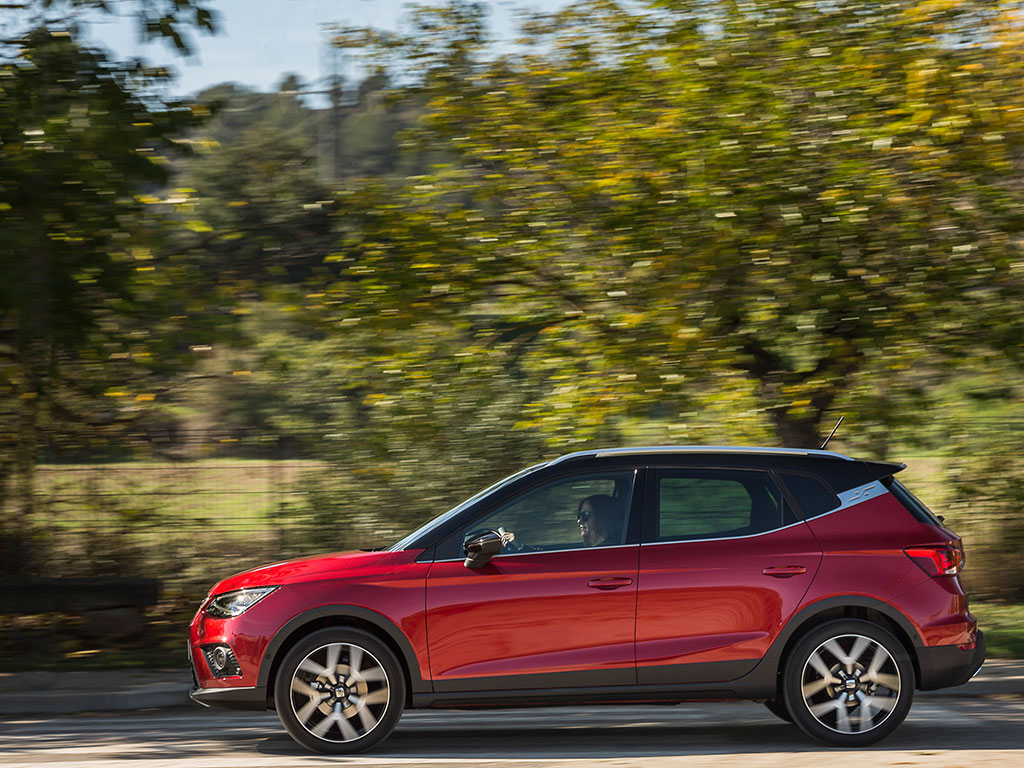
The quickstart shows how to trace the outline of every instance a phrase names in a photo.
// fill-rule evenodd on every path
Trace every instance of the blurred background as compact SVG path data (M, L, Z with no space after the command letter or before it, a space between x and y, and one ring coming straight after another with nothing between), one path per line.
M27 0L0 4L0 662L5 670L183 664L185 625L212 583L232 572L287 557L386 544L495 480L531 463L587 447L652 444L741 444L817 448L841 414L846 420L828 447L857 456L906 462L901 479L966 540L968 582L993 655L1024 656L1024 382L1024 22L1019 3L999 0L663 0L426 4L253 2L186 0Z

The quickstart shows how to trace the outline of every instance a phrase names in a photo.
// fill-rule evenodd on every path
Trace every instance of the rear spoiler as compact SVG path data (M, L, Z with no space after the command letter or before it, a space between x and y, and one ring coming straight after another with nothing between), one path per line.
M876 461L862 461L861 463L866 467L871 476L871 481L880 480L891 476L905 469L907 465L903 463L886 462Z

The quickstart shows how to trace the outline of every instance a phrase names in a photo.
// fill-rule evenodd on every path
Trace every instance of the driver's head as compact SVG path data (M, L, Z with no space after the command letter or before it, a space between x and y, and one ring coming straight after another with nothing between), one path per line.
M615 501L610 496L598 494L584 498L578 506L577 519L584 543L589 546L596 546L609 540L612 535L616 513Z

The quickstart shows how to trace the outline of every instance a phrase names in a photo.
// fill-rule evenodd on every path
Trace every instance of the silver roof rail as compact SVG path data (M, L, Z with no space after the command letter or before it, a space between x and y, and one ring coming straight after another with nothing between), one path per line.
M814 456L849 461L855 461L850 457L836 452L813 449L804 449L761 447L684 445L686 446L647 446L585 450L564 455L552 460L551 465L577 458L586 457L598 458L612 456L646 454L755 454L790 456Z

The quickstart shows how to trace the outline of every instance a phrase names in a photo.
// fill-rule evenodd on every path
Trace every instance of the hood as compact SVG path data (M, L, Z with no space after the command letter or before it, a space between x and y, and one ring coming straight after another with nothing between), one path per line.
M290 583L303 580L312 575L356 570L370 566L390 554L384 551L350 551L296 559L269 564L236 574L221 581L210 590L211 595L224 593L232 590Z

